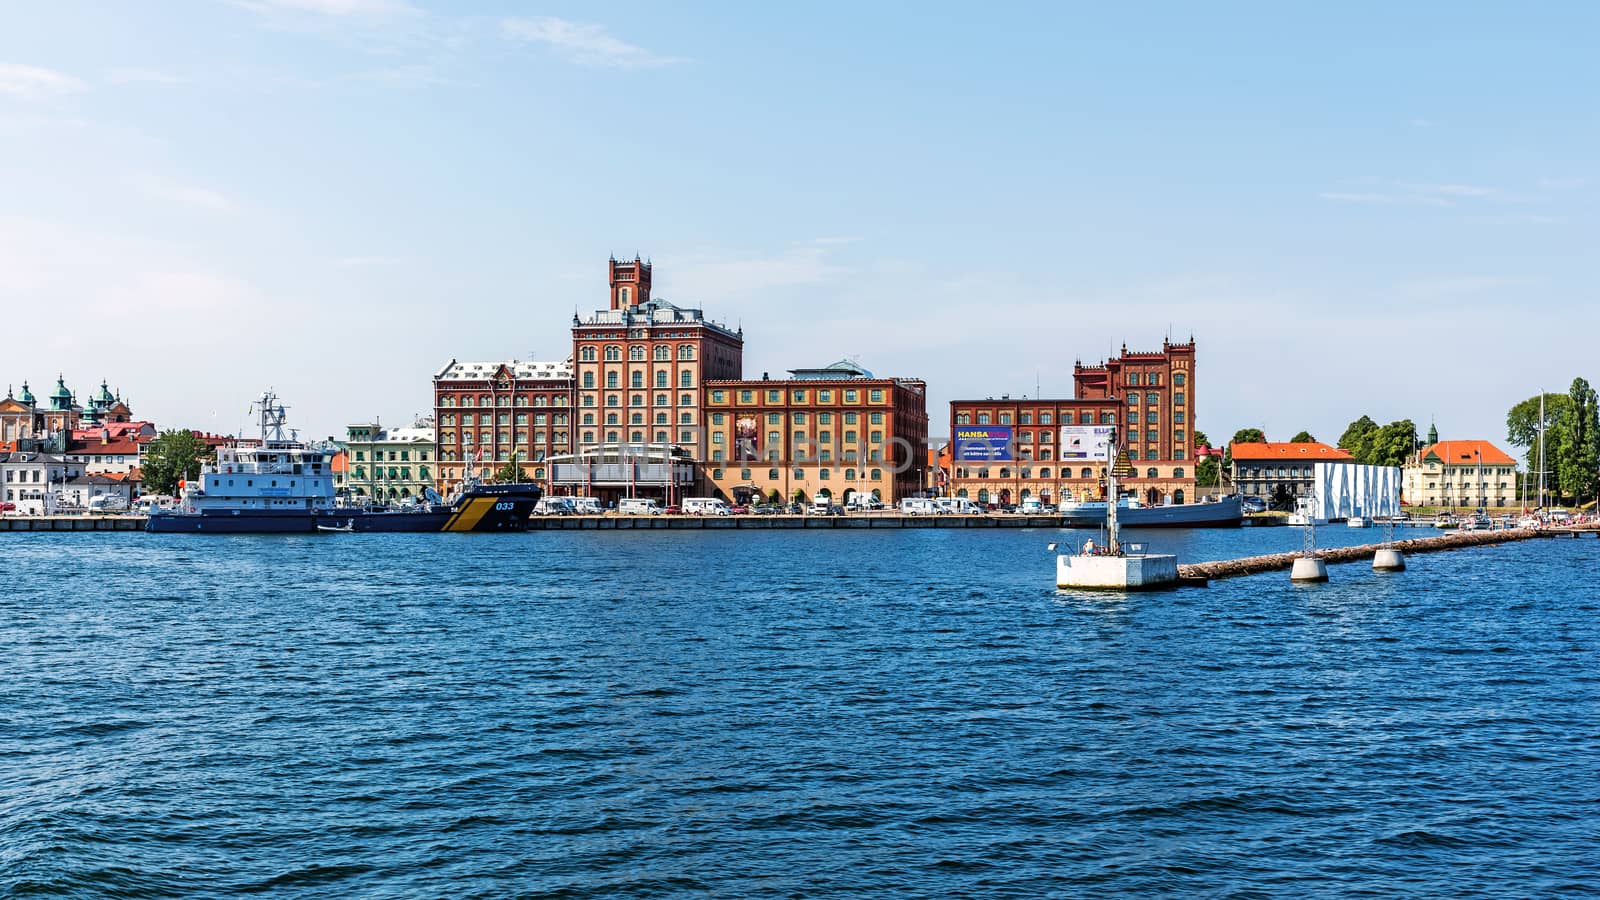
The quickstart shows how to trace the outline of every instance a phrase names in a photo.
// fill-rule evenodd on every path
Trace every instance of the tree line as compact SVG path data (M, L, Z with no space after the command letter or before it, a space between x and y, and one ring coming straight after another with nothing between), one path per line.
M1594 497L1600 484L1600 419L1596 391L1584 378L1574 378L1567 394L1548 393L1531 397L1511 407L1507 415L1507 435L1510 443L1527 448L1526 463L1527 477L1537 480L1542 455L1546 488L1558 497L1577 502ZM1541 421L1541 398L1543 402L1543 417Z

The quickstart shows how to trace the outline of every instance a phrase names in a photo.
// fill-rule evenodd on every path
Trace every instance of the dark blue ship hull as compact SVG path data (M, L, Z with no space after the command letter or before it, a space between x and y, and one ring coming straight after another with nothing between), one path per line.
M366 533L410 533L523 531L542 493L538 486L526 484L477 485L449 505L438 504L416 511L346 509L316 510L208 510L197 513L154 513L147 522L146 531L157 533L254 534L347 531Z

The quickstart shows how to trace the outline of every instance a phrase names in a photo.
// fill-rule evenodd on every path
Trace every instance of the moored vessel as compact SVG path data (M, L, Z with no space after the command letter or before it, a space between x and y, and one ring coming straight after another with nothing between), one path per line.
M1117 504L1117 516L1123 526L1144 528L1157 527L1238 527L1243 521L1242 503L1238 495L1198 503L1146 506L1134 498L1122 497ZM1058 511L1067 527L1100 527L1106 520L1109 504L1103 500L1064 503Z

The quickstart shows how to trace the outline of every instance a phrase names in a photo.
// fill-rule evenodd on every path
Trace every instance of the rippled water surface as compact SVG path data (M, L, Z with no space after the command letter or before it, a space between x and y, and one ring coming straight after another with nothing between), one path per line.
M7 581L0 593L0 894L129 897L261 892L276 896L1094 896L1108 894L1542 896L1600 891L1600 541L1539 541L1416 557L1398 577L1338 565L1330 585L1293 587L1282 573L1127 599L1054 592L1050 531L557 533L518 535L231 537L102 533L0 535ZM1288 528L1150 535L1190 561L1293 549L1300 538ZM1329 528L1323 543L1370 541L1376 533Z

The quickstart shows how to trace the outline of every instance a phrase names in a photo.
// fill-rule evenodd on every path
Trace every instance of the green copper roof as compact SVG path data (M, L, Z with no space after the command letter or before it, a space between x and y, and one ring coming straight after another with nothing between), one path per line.
M94 398L96 403L106 406L110 406L116 402L116 397L109 391L108 382L103 379L98 395Z
M58 375L58 381L55 389L50 396L52 410L69 410L72 405L72 392L64 385L64 377Z
M24 381L21 395L18 399L21 404L34 405L36 401L29 388L28 382Z

